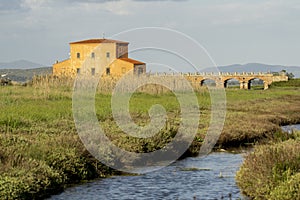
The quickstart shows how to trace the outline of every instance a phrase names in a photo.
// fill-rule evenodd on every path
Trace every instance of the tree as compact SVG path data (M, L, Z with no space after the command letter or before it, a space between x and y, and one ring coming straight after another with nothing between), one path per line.
M294 78L294 74L292 73L286 73L286 75L287 75L289 80L290 80Z
M293 73L289 73L285 70L282 70L279 72L284 73L285 73L286 76L288 76L288 80L290 80L294 78L294 74Z

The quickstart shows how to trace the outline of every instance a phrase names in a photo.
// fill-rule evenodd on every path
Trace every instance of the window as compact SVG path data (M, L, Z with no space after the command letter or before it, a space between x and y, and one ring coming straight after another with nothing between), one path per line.
M77 74L80 74L80 68L77 68Z
M80 58L80 53L77 53L77 58Z
M138 70L138 75L145 73L144 72L143 68L141 67L139 67Z
M106 75L110 75L110 68L106 68Z
M93 51L91 54L91 58L95 58L95 53Z
M91 75L93 75L94 77L95 73L95 68L91 68Z
M122 72L123 74L126 73L126 68L124 67L122 67Z
M106 57L109 58L110 58L110 52L106 52Z

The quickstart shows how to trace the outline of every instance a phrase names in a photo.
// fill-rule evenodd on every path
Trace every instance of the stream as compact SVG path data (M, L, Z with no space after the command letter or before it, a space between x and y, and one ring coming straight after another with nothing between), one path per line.
M101 179L72 187L66 189L62 194L54 195L49 200L77 200L81 199L90 200L113 200L152 199L156 200L161 199L172 199L194 200L233 199L248 199L241 194L235 182L235 175L243 161L244 152L236 154L223 152L214 152L204 157L189 157L174 163L160 170L137 176L114 176L109 178ZM294 129L300 130L300 124L295 125L285 126L281 127L285 131L290 132Z
M214 152L203 158L197 157L188 157L183 160L177 161L170 165L160 170L137 176L116 176L87 183L66 189L62 194L51 196L51 200L104 199L122 199L126 200L135 199L206 199L244 199L239 190L235 182L235 174L243 160L243 155L221 152Z

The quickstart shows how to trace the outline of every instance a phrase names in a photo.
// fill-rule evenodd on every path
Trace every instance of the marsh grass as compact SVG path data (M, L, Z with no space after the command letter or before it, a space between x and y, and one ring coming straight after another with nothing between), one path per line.
M72 107L72 95L74 80L69 78L59 79L51 76L35 77L27 86L18 86L0 87L0 186L0 199L39 199L46 195L63 189L65 184L77 182L82 180L105 176L115 172L102 164L91 156L85 149L77 134L73 118ZM287 86L274 88L265 91L255 90L250 91L231 89L226 89L227 99L227 114L224 129L218 143L218 147L240 146L246 143L255 143L264 139L273 140L280 140L285 136L280 130L279 125L295 123L300 121L299 91L297 87ZM149 152L163 148L165 144L172 140L177 131L180 120L180 107L175 95L170 92L167 88L155 85L148 85L134 93L130 101L129 111L135 123L143 126L150 122L148 111L153 104L160 104L166 108L168 119L165 127L152 138L143 139L130 137L121 131L115 124L111 111L111 92L116 82L104 79L97 89L95 100L96 114L108 137L119 147L136 152ZM199 130L193 142L185 156L196 155L201 146L210 122L210 94L206 88L197 88L196 93L199 103L201 116L199 123Z
M291 139L286 141L269 145L257 146L254 152L247 156L242 166L238 172L236 178L239 186L245 194L255 199L299 199L299 188L300 180L299 176L300 172L300 141Z

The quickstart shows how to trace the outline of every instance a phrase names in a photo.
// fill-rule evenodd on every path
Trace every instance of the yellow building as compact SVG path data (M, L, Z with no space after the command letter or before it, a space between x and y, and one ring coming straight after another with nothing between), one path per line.
M128 58L128 42L106 39L91 39L75 42L70 43L70 58L66 60L59 62L57 61L53 66L53 76L69 76L74 77L78 74L96 75L116 77L119 77L126 73L141 74L146 73L146 64L142 62Z

